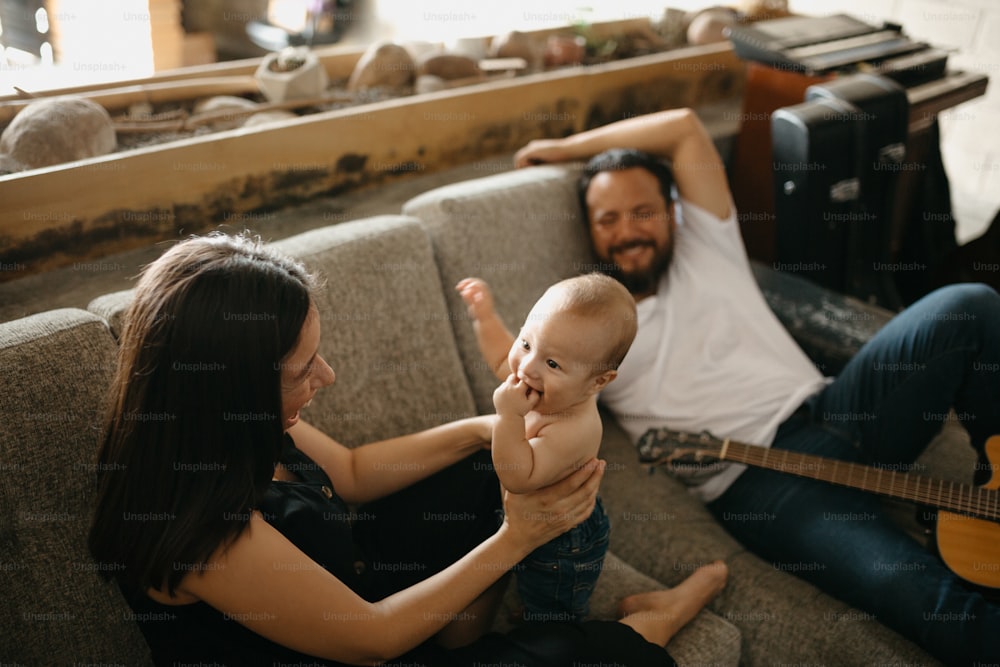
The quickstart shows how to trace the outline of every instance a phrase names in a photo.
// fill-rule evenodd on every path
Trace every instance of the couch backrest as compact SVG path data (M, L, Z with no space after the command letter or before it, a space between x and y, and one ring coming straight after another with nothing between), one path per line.
M455 334L479 412L493 412L492 394L498 382L481 358L466 308L453 287L466 276L478 276L490 283L498 311L512 332L516 334L532 305L548 286L564 278L594 270L595 264L576 194L576 184L580 169L578 165L558 165L512 171L445 186L419 195L404 204L403 213L419 218L431 237Z
M319 271L327 286L317 299L322 321L321 353L337 374L336 384L321 391L302 417L348 446L410 432L475 414L475 408L452 332L448 308L442 293L430 241L418 221L401 216L384 216L342 223L308 232L275 243L276 247L302 260L311 269Z
M120 335L123 323L123 314L132 300L133 290L129 289L106 294L93 299L87 306L87 310L97 315L105 320L113 336L117 339Z
M0 560L0 654L4 663L31 665L114 664L151 665L148 651L129 609L115 587L102 579L85 545L94 504L97 460L105 394L115 365L116 343L103 320L83 310L60 309L0 324Z

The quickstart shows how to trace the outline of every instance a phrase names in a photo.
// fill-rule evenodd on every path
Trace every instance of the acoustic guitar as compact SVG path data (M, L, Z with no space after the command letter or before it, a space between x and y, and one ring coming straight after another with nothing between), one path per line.
M692 479L722 462L734 462L854 488L939 509L934 529L938 552L947 567L958 576L973 584L996 589L1000 587L1000 475L992 475L987 483L977 486L930 478L920 475L829 458L758 446L717 438L706 432L697 434L658 428L645 433L638 443L640 462L668 466ZM990 472L1000 470L1000 435L989 438L985 445Z

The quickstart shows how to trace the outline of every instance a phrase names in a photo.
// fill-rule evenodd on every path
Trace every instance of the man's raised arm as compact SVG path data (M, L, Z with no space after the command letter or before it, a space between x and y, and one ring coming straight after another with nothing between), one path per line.
M682 198L706 210L720 218L726 218L730 213L731 195L723 163L709 134L693 110L686 108L680 108L629 118L563 138L534 140L517 152L514 159L516 168L535 164L585 160L610 148L634 148L662 157L670 161L676 185Z

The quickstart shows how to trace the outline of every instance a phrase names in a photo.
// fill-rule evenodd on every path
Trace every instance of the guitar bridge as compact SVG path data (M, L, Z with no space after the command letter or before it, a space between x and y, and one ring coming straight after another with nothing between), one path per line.
M688 486L699 486L732 465L698 450L699 440L713 440L711 434L706 431L699 436L689 438L684 434L679 434L666 428L652 428L642 435L637 444L639 461L652 467L663 467L669 474Z

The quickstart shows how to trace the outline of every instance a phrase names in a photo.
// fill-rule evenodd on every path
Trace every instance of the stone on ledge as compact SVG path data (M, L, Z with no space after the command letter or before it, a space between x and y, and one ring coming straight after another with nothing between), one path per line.
M0 136L0 153L6 153L13 160L28 170L104 155L113 152L118 144L111 117L102 106L86 98L71 96L40 99L30 103L17 114Z
M371 45L360 58L350 76L347 87L351 91L358 91L381 87L396 91L400 91L413 85L416 72L416 66L411 55L404 47L388 42L377 43Z

